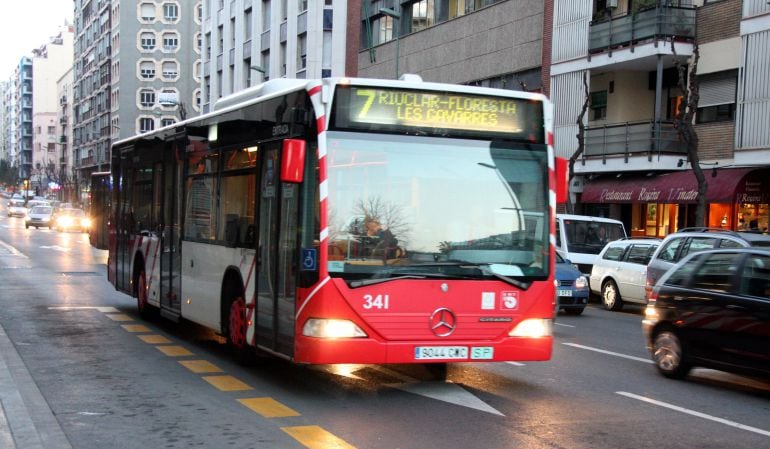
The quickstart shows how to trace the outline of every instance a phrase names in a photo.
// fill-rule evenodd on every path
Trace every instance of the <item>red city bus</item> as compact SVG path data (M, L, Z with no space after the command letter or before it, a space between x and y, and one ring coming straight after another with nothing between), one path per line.
M557 198L549 101L540 94L425 82L412 75L398 80L346 79L301 80L285 79L272 80L218 101L212 112L115 143L112 150L112 193L108 277L117 289L136 297L139 311L192 321L222 334L232 346L247 353L255 348L301 363L428 363L548 360L551 356L554 307L554 217Z

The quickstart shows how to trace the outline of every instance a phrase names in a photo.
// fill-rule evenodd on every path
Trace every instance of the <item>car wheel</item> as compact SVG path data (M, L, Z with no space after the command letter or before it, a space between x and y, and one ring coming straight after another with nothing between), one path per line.
M614 281L608 280L603 284L602 289L602 301L606 309L612 311L616 311L621 309L623 305L617 286Z
M691 368L689 363L686 358L685 347L679 337L674 331L668 330L664 330L654 337L652 356L654 363L661 374L668 378L679 379L685 378Z
M564 309L564 310L567 315L571 315L575 316L580 315L584 312L585 308L581 307L582 308L574 308Z

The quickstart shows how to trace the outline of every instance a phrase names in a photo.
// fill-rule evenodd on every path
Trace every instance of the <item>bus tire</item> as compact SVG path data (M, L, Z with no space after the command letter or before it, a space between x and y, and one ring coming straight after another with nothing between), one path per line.
M148 295L146 277L144 269L140 269L137 273L135 283L136 287L137 309L140 316L144 319L149 319L152 315L151 310L152 306L148 303Z
M227 345L237 363L248 366L254 363L256 354L252 347L247 343L247 331L248 327L247 316L247 308L243 293L243 288L235 281L231 279L225 286L223 290L224 301L223 314L223 325L224 335L226 339Z

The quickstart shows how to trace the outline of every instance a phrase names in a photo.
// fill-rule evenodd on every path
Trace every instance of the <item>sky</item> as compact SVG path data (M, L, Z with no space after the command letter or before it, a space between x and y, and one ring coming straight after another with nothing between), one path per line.
M50 37L56 35L64 24L66 18L72 24L74 5L73 0L2 0L2 14L0 14L0 80L6 80L11 77L15 68L23 56L31 55L31 50L39 47L49 42Z

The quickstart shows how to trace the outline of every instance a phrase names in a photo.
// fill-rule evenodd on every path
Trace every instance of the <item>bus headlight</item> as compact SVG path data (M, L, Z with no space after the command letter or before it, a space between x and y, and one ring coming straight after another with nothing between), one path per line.
M307 320L303 327L303 336L321 338L360 338L369 336L363 330L350 320L312 318Z
M509 336L514 337L541 338L553 335L552 334L552 319L532 318L529 319L526 319L519 323L514 329L509 332Z

